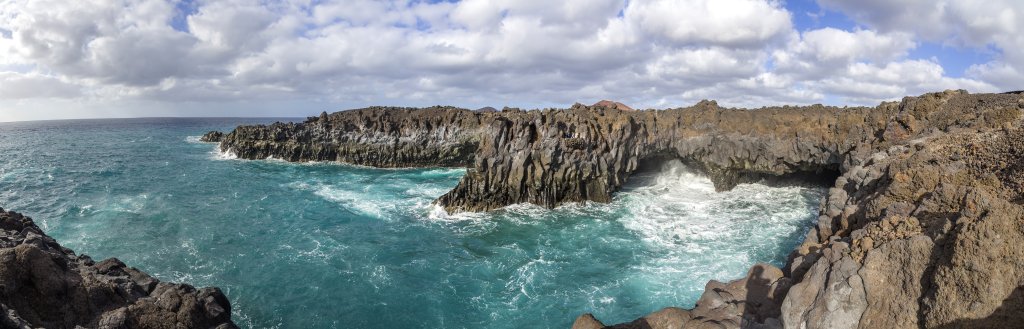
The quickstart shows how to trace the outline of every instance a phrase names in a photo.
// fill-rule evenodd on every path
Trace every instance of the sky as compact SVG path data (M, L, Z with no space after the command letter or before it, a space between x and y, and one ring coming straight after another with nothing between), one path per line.
M295 117L373 105L546 108L613 99L637 108L686 107L706 98L725 106L750 107L787 104L868 105L946 89L965 89L973 93L1024 90L1024 0L990 0L981 5L975 0L477 0L448 1L378 0L214 0L0 0L0 121L112 117L203 116L246 117L266 116Z

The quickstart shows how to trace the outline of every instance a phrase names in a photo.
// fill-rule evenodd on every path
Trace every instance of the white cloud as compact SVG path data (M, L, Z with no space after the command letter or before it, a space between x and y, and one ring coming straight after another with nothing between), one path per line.
M234 104L256 102L322 107L298 110L307 112L375 104L414 105L451 104L465 106L564 106L573 102L612 98L640 107L683 106L704 98L718 99L721 104L750 106L785 103L815 103L837 98L862 105L905 95L946 88L966 88L982 92L1023 81L1024 50L1021 33L1018 5L1005 4L1007 8L960 8L963 3L950 0L905 2L897 6L888 1L868 1L862 6L839 0L820 0L828 8L844 11L865 25L850 31L833 28L795 31L791 14L777 0L466 0L456 3L403 0L267 1L228 0L193 3L194 11L179 12L177 0L84 0L80 1L12 0L0 3L0 99L72 97L95 108L105 104L136 102ZM907 58L922 38L960 45L995 46L1003 54L997 61L971 68L967 78L953 79L935 61ZM915 18L945 26L930 30L907 21Z
M789 12L781 8L779 3L756 0L704 0L688 1L655 0L651 1L634 1L625 13L631 22L640 27L643 31L677 45L706 44L739 47L761 47L768 41L785 34L791 29L791 18Z
M1005 89L1020 89L1024 82L1024 76L1021 71L1024 66L1024 0L996 0L981 2L970 0L918 0L898 1L876 0L818 0L822 6L845 13L865 25L882 31L912 33L925 40L955 46L984 48L990 46L999 50L999 54L990 62L969 68L966 75L977 80L985 81Z

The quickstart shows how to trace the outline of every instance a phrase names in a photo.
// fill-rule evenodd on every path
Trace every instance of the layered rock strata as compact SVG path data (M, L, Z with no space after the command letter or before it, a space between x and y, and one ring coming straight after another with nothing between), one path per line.
M85 255L77 255L42 232L31 219L18 213L5 211L0 207L0 328L155 328L237 328L231 320L231 305L219 288L205 288L197 289L185 284L162 282L135 268L127 266L115 258L96 262Z
M669 308L615 328L745 328L1002 327L1024 323L1024 220L1021 205L1024 196L1024 135L1019 127L1024 100L1018 93L970 95L962 91L947 91L886 103L873 108L788 107L748 110L722 108L708 100L692 107L657 111L631 111L577 105L565 110L479 112L450 108L433 108L421 110L375 108L327 114L300 123L240 127L225 136L220 148L246 159L274 157L294 161L336 161L384 167L445 165L469 167L466 175L455 188L435 201L449 211L480 211L525 202L551 207L568 202L591 201L606 202L643 163L678 158L705 172L721 191L747 181L825 177L833 186L823 202L817 222L781 270L765 264L756 265L745 278L728 283L711 282L693 310ZM575 328L604 328L598 319L586 314L576 320Z

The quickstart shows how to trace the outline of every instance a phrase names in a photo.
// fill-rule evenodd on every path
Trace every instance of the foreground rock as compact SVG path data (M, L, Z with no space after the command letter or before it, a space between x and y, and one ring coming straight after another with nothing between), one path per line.
M642 164L678 158L706 173L720 191L744 182L783 183L819 179L833 186L821 206L818 220L781 270L765 264L756 265L745 278L727 283L711 282L693 310L668 308L613 328L905 328L1018 327L1024 320L1024 139L1020 124L1024 101L1020 93L972 95L962 91L946 91L885 103L873 108L800 107L725 109L708 100L687 108L653 111L625 111L607 106L575 106L565 110L479 112L450 108L433 108L421 110L375 108L321 115L304 123L240 127L226 136L220 148L248 159L275 157L293 161L324 160L388 167L435 165L468 166L467 174L454 189L435 201L449 211L481 211L524 202L553 207L563 203L586 201L606 202ZM598 328L606 326L590 314L576 319L575 328Z
M0 328L74 328L78 326L91 328L237 328L231 320L231 305L218 288L196 289L188 285L162 282L113 258L98 262L63 247L40 230L30 218L0 209Z

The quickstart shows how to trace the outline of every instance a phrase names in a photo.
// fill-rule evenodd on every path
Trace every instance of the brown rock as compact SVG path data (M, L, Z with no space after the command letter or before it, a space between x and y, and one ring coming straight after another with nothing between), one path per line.
M605 327L605 325L592 316L594 315L587 313L586 314L580 315L575 321L571 329L601 329Z
M611 109L615 109L623 111L635 111L634 109L622 103L608 100L602 100L590 106L593 107L601 107Z

